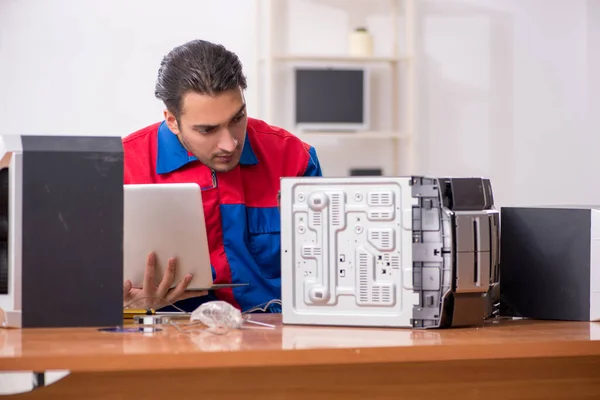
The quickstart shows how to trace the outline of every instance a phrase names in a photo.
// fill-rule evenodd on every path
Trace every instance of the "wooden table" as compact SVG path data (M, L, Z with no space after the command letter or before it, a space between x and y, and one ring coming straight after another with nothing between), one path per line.
M28 370L33 371L64 369L72 371L63 380L18 397L24 399L204 399L374 399L387 398L412 399L600 399L600 324L514 320L497 321L480 328L441 330L415 330L281 326L279 315L259 315L252 318L277 326L273 329L256 327L217 335L198 330L182 333L170 325L155 333L109 333L91 329L0 330L0 371Z

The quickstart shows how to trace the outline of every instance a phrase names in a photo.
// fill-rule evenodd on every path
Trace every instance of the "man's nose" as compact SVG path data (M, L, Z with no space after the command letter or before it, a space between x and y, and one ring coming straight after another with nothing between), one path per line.
M226 131L222 134L218 146L220 150L230 153L234 151L238 145L238 141L232 136L230 132Z

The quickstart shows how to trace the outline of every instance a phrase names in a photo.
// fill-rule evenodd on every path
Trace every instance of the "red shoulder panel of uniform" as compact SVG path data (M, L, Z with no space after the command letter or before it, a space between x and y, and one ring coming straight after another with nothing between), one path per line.
M124 168L125 172L124 181L125 184L134 183L139 184L155 182L157 134L160 122L148 126L128 135L123 138L124 158Z

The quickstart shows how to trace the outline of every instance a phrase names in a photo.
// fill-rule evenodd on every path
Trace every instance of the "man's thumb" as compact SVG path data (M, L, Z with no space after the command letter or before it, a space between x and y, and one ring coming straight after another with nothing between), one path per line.
M132 288L132 284L131 281L127 280L126 280L123 285L123 295L126 296L128 295Z

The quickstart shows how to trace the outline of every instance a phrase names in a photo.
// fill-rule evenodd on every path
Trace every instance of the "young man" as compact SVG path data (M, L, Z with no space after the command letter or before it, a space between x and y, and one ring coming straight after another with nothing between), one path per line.
M238 57L220 45L196 39L174 49L162 60L154 94L165 103L164 121L146 127L124 138L125 166L125 184L194 182L201 186L214 283L246 283L250 285L216 291L202 298L191 298L199 295L184 292L190 279L185 278L172 289L175 260L170 260L168 269L159 287L144 283L144 288L132 288L130 282L124 282L124 304L140 299L133 307L159 307L179 301L178 306L191 311L204 301L211 299L225 300L243 311L281 297L280 268L280 217L278 207L279 177L292 176L322 176L316 150L285 130L247 116L244 95L246 80ZM155 262L151 254L147 259L146 282L153 282Z

